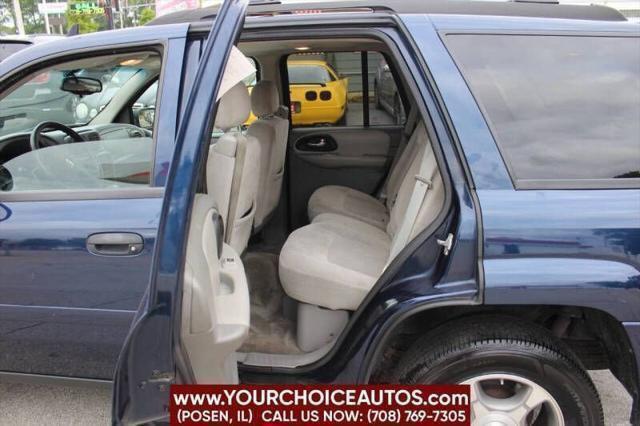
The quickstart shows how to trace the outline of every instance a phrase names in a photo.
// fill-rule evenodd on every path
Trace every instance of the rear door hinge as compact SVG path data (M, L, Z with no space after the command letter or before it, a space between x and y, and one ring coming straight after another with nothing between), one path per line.
M443 255L448 256L450 252L453 245L454 237L453 233L449 233L446 238L447 239L441 240L442 239L437 239L437 244L443 247Z

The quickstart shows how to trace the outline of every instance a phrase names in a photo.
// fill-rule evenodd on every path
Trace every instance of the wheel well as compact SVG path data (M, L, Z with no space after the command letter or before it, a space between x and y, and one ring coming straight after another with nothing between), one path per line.
M609 314L595 309L569 306L485 306L466 306L438 308L420 312L406 319L391 332L372 371L371 382L386 382L388 372L392 371L402 355L419 336L426 334L431 330L452 320L464 317L477 316L479 321L488 314L497 314L510 316L521 321L526 321L540 325L547 329L550 334L560 338L581 361L587 370L609 369L628 390L638 405L639 396L638 373L634 353L626 333L621 323Z

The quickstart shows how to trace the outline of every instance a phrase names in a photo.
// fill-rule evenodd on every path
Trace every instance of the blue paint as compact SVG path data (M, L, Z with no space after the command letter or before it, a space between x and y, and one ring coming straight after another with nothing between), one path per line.
M0 224L0 343L4 356L0 357L0 371L8 371L107 379L112 377L115 363L142 295L148 285L151 261L162 198L157 198L123 200L85 200L69 201L7 202L2 205L13 214ZM86 251L86 237L97 232L122 232L135 231L144 237L145 247L139 255L129 257L97 256Z
M401 17L410 35L388 28L381 29L401 51L431 120L440 152L447 163L450 197L445 216L429 238L410 244L384 274L358 311L332 351L317 363L290 371L275 368L270 373L245 371L242 378L255 381L359 383L368 380L378 349L408 315L443 304L534 305L563 305L595 308L611 315L623 324L640 365L640 190L515 190L485 119L442 39L449 32L637 32L637 25L572 20L436 15L412 15ZM109 42L115 44L159 42L170 49L165 52L164 87L157 131L153 186L166 188L165 198L143 198L122 200L30 201L0 203L0 347L15 351L0 359L0 370L101 378L111 377L116 356L128 331L129 335L119 365L116 395L136 399L134 419L148 418L166 393L127 387L147 379L153 371L172 372L176 368L174 322L179 319L181 291L180 284L190 210L213 106L206 94L214 92L224 58L213 54L213 39L208 41L189 102L166 102L188 91L190 83L183 82L187 24L125 30L110 34ZM98 49L104 46L104 33L77 37L23 50L0 64L0 75L9 75L44 58L81 49ZM132 257L93 256L86 250L85 239L94 232L138 232L145 240L144 252ZM219 27L215 37L231 38L243 5L233 2L234 19ZM455 233L452 253L445 258L435 240ZM176 138L177 119L184 120Z
M483 215L484 235L485 302L491 304L543 304L593 307L602 310L623 321L640 321L640 190L552 190L506 191L478 191Z
M12 211L6 206L2 204L0 204L0 222L4 221L10 218L12 214Z

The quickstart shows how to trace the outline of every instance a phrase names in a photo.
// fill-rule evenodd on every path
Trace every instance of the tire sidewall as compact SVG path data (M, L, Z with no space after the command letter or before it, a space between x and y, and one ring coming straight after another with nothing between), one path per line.
M601 423L596 407L589 407L600 402L592 400L591 393L586 389L584 384L573 375L567 372L566 365L555 360L547 359L524 352L495 348L458 354L455 358L431 366L427 371L419 372L415 377L416 383L460 383L477 376L489 374L508 374L523 377L541 386L552 395L560 407L564 417L565 425L597 425Z

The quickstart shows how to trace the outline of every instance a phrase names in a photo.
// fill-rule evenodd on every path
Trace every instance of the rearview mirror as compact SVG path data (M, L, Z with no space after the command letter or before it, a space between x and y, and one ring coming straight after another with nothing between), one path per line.
M82 96L89 95L101 92L103 88L101 80L85 77L78 77L72 75L64 78L61 86L61 90L77 95Z

